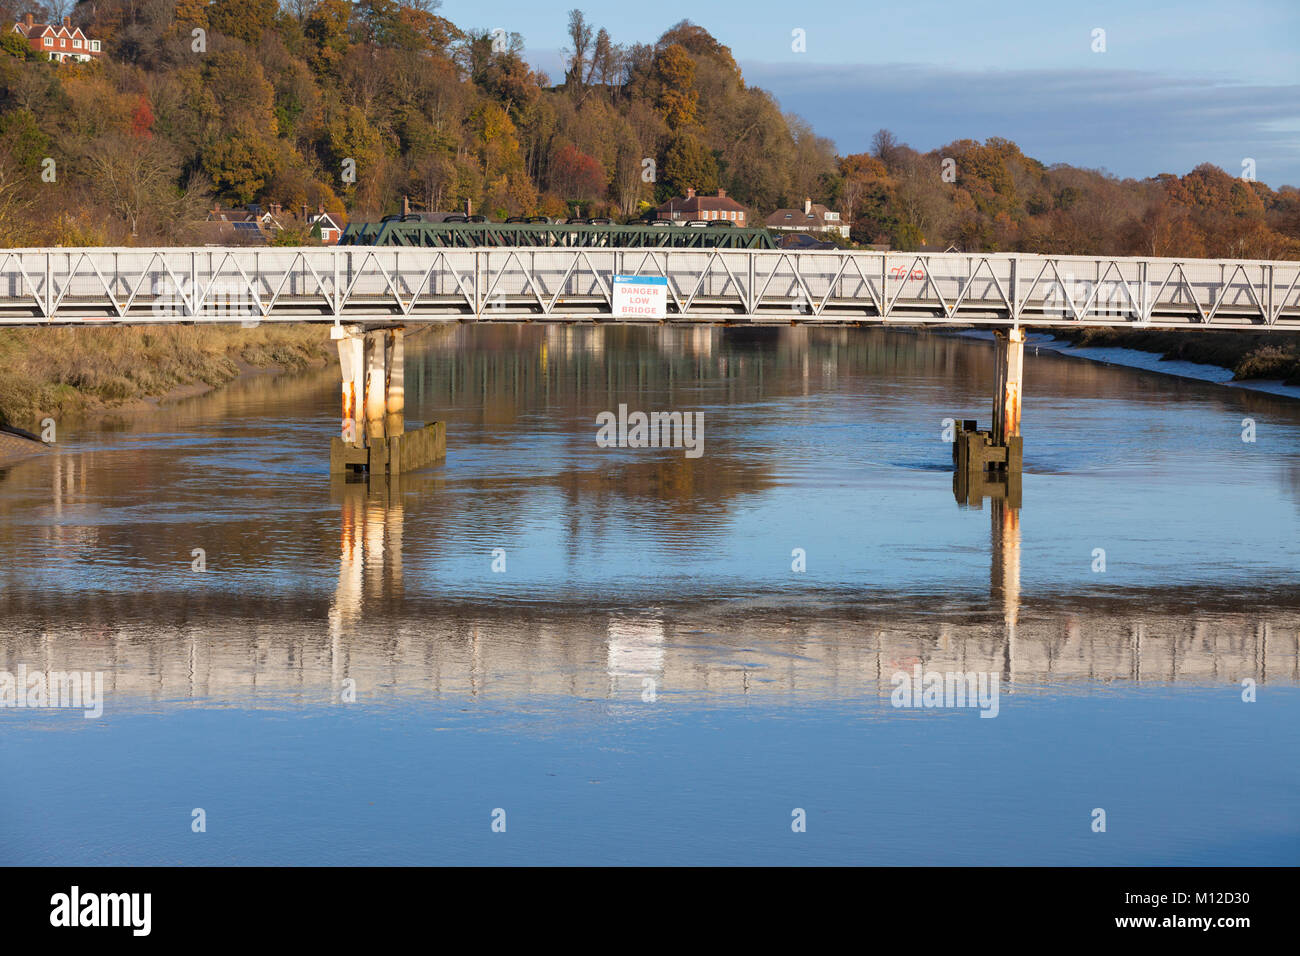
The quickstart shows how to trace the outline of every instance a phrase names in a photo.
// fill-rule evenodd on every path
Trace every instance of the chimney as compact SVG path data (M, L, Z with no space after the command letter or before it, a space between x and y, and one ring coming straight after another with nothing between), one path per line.
M70 16L64 16L62 19L62 25L66 28L70 27Z
M696 192L694 188L687 188L686 193L686 199L692 199L696 197Z
M25 16L25 25L29 30L34 24L34 18L32 13L27 13Z
M805 215L811 215L812 211L812 202L811 198L806 198L804 205L804 211Z
M726 198L726 193L724 189L720 188L717 191L717 198Z

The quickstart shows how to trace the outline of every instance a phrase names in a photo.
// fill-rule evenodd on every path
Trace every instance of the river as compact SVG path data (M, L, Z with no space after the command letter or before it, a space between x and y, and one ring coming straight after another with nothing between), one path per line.
M996 498L957 500L944 419L988 418L994 378L992 346L970 338L880 330L618 328L465 326L412 335L406 359L407 422L447 421L447 462L390 482L348 483L327 475L328 438L337 431L337 372L254 376L146 417L60 431L55 452L0 471L0 672L103 674L102 717L67 708L0 708L0 864L631 863L1296 864L1300 844L1300 401L1033 350L1025 357L1025 466L1019 508ZM598 446L597 415L620 409L703 413L703 451ZM900 689L937 671L986 677L994 706L898 706Z

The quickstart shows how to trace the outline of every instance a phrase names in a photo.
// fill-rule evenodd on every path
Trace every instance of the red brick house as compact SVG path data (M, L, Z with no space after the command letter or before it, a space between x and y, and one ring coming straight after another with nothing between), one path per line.
M716 196L697 196L694 188L688 188L686 197L675 197L656 209L656 217L679 224L694 220L714 221L719 220L729 221L738 227L744 227L746 223L746 208L727 196L724 189L718 189Z
M100 41L87 38L80 28L70 26L70 17L64 17L61 25L35 23L33 15L28 13L23 20L13 24L13 31L25 37L33 50L47 55L48 59L63 62L68 60L86 62L99 58L102 54Z

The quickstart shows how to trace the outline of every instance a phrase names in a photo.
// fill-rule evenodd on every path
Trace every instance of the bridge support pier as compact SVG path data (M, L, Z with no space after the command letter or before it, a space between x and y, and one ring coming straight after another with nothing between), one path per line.
M1020 477L1023 465L1023 440L1020 433L1025 330L1018 328L995 331L996 382L991 431L978 430L976 420L961 420L954 435L953 454L959 500L980 499L988 493L985 488L991 481L1007 485L1005 496L1015 501L1014 507L1018 507Z
M418 429L406 430L404 415L404 331L401 327L366 330L360 326L336 326L331 330L339 351L342 386L341 436L331 439L330 470L333 475L359 471L373 477L394 475L420 468L445 457L445 423L435 422Z

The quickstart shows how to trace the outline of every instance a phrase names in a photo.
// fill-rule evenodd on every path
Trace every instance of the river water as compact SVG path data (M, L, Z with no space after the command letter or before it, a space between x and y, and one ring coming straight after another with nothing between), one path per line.
M411 337L407 355L407 422L447 421L447 462L387 483L347 483L327 475L327 439L337 431L337 372L255 376L132 422L60 429L57 451L0 473L0 672L103 674L102 717L73 708L0 708L0 863L618 863L1297 864L1300 845L1300 402L1030 349L1027 359L1022 488L955 489L944 419L988 419L994 374L991 344L959 337L878 330L728 330L457 326ZM703 412L703 451L598 446L596 415L628 410ZM934 673L976 675L992 696L977 706L899 706L901 689Z

